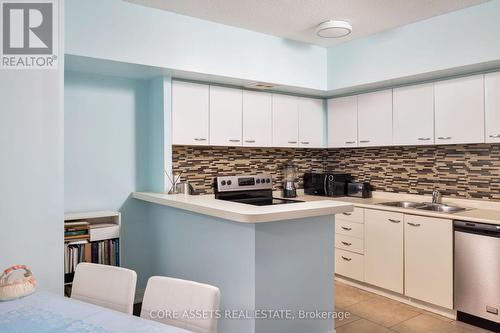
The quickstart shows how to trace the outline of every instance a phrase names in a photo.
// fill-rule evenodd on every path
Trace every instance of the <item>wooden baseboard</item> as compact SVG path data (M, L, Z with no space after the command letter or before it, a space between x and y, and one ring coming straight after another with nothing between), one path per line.
M408 305L428 311L451 319L456 320L457 314L455 310L448 309L438 306L417 300L407 297L407 296L396 293L361 282L344 277L343 276L335 275L335 280L354 287L382 296L389 298Z

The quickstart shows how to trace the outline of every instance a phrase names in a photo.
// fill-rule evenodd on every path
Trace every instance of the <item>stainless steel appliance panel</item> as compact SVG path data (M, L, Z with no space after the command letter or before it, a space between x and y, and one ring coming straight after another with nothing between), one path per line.
M459 311L498 323L500 322L500 227L492 225L483 224L460 221L455 221L455 230L454 234L455 240L455 265L454 298L455 308Z

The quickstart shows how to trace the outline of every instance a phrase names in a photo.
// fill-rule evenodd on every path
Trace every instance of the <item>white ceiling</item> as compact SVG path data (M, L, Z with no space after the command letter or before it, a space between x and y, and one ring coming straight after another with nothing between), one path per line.
M202 19L282 37L305 42L322 46L332 46L352 39L370 35L386 30L489 1L490 0L125 0L135 3ZM340 39L325 39L317 37L314 30L315 26L328 19L340 19L349 21L353 27L353 32L350 36Z

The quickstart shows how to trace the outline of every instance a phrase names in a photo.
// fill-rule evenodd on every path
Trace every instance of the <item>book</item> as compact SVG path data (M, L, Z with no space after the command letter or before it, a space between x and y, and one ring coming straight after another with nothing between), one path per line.
M88 243L84 245L84 253L85 251L84 259L85 257L84 261L87 262L91 263L92 261L91 245L92 244Z

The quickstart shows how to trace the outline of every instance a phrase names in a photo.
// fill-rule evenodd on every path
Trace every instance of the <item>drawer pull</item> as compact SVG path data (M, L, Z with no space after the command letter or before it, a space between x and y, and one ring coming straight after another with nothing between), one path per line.
M393 219L388 219L390 222L395 223L399 223L402 221Z
M238 139L229 139L230 142L240 142L240 140Z
M246 143L254 143L257 141L253 140L245 140Z
M443 140L449 140L453 138L448 136L447 136L445 137L438 137L438 139Z
M206 139L204 138L194 138L195 141L206 141Z
M371 141L369 140L360 140L360 143L368 143Z
M349 258L346 257L342 256L341 256L342 259L346 261L350 261L353 259Z
M311 142L303 141L302 140L301 144L308 144Z
M342 244L346 246L350 246L353 244L348 242L342 241L341 241Z
M414 227L418 227L422 225L421 224L408 222L407 224Z
M354 144L357 142L355 141L346 141L345 144Z
M343 215L350 216L353 214L351 213L346 212L342 213Z
M344 226L340 227L344 230L349 231L353 230L351 229L353 228L343 227Z
M289 144L295 144L298 142L296 141L288 141Z
M489 135L490 138L500 138L500 134L496 134L494 135Z
M428 137L427 137L419 137L418 140L423 141L428 141L432 139Z

